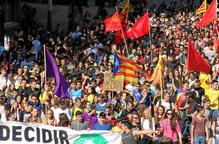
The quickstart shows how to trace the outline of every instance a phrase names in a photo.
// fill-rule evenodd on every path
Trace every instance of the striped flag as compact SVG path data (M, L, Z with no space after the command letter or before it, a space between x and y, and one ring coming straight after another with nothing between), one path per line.
M208 25L215 20L217 20L217 0L213 0L204 14L201 19L196 25L197 28L202 28Z
M149 80L149 81L153 81L155 83L160 85L161 90L163 90L164 86L164 61L162 57L163 56L159 56L159 60L155 69L152 75Z
M207 8L207 0L204 0L200 7L196 10L196 15L203 13L205 13Z
M137 72L141 70L142 70L142 66L139 65L134 62L133 60L129 59L128 59L120 53L116 51L114 53L114 59L117 59L115 60L114 61L114 65L113 69L116 70L112 73L114 73L116 79L122 79L120 78L124 79L124 82L127 83L138 84Z

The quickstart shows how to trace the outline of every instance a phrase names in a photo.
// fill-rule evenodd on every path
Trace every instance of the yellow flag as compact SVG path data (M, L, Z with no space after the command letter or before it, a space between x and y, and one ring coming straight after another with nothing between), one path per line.
M152 82L159 84L162 91L164 87L164 60L162 56L159 56L159 60L155 69L150 79L150 81L154 81Z

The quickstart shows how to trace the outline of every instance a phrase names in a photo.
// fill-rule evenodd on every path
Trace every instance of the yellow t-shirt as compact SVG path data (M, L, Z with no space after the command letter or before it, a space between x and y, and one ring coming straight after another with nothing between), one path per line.
M219 90L214 90L210 88L210 89L207 90L206 93L207 98L209 99L211 103L211 107L209 108L214 109L218 109L219 107L219 99L218 98L219 94Z
M90 94L89 96L88 94L87 100L91 103L93 103L94 98L94 94Z
M211 76L208 74L201 73L199 77L199 78L201 85L202 88L206 90L205 91L209 89L210 87Z
M73 111L73 115L72 116L73 120L76 120L76 113L77 111L81 111L82 113L82 109L76 106L76 107L72 109Z
M41 92L39 99L41 104L45 104L44 103L46 99L50 99L52 95L52 93L50 92L46 93L48 92L43 92L42 94Z
M119 126L115 126L112 128L112 132L117 132L118 133L122 132L122 130Z

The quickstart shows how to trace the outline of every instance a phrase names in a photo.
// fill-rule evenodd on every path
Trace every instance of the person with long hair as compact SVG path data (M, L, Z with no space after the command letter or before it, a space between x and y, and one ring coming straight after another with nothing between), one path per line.
M61 113L60 115L59 113L59 120L60 120L58 124L58 126L62 127L66 127L71 128L71 125L67 115L65 113Z
M161 122L165 117L165 110L164 106L160 105L157 109L155 116L155 126L156 128L160 128L161 124Z
M141 130L153 130L153 128L154 124L152 120L152 116L151 109L147 108L149 109L145 109L143 112L142 116L140 120L141 126ZM145 143L146 144L152 143L153 135L150 133L144 135L144 139L146 140Z
M170 139L170 141L174 144L175 144L179 141L180 144L182 144L182 140L181 131L179 124L179 123L174 112L174 110L169 109L166 111L165 118L165 119L161 121L161 130L163 133L163 137Z
M205 108L206 107L202 106L198 109L198 113L192 118L191 135L191 144L206 144L204 143L208 142L209 138L208 129L207 120L205 116Z
M37 109L37 108L34 107L31 113L31 115L32 116L28 117L27 122L37 123L41 123L41 119L39 115L39 113Z
M57 121L55 119L53 110L49 109L46 113L46 116L44 120L43 119L43 124L54 126L57 126Z

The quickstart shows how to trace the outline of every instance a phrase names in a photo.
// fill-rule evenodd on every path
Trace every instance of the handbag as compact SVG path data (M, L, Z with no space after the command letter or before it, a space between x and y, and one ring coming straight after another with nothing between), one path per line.
M160 139L161 144L171 144L172 142L173 141L169 138L165 136L162 136Z
M160 140L161 144L172 144L172 139L167 137L164 135L160 138ZM167 124L166 122L165 129L167 129Z

